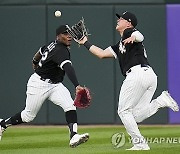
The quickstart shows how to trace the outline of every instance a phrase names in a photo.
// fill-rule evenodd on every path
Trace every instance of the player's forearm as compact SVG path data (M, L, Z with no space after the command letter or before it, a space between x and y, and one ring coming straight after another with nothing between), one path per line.
M70 63L66 63L63 67L63 68L65 71L68 77L73 84L75 88L76 87L79 85L74 69L71 65Z
M42 57L41 53L40 55L40 50L38 50L35 54L32 61L34 63L32 64L36 64L35 65L39 63L39 62Z
M32 66L35 71L38 67L38 64L41 58L42 58L42 54L41 56L40 51L38 51L34 56L32 60Z
M105 56L105 55L103 51L104 51L104 50L96 46L91 44L90 42L86 41L84 44L84 45L90 52L96 56L101 59L106 57Z
M96 56L101 59L104 58L105 58L103 52L104 51L100 48L94 45L92 45L89 50L90 52Z

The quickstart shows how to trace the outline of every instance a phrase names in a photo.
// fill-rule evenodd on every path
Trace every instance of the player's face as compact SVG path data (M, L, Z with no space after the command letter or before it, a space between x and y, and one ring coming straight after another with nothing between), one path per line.
M63 34L58 35L58 40L67 46L70 46L71 44L72 39L71 35L67 33L63 33Z
M117 23L116 30L120 32L125 30L128 26L128 25L131 23L121 17L117 20Z

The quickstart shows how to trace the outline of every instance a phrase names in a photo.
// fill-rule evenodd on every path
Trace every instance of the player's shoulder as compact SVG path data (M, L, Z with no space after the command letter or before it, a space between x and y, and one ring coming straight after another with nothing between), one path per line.
M129 37L130 37L133 32L138 31L137 29L133 28L128 28L124 30L123 35L123 39L125 39Z
M67 46L61 42L59 41L56 42L56 47L61 48L67 48Z
M70 54L69 49L66 45L60 42L57 42L56 47L54 53L54 54L59 55L69 55Z
M137 30L134 28L128 28L124 30L123 35L127 35L132 33Z

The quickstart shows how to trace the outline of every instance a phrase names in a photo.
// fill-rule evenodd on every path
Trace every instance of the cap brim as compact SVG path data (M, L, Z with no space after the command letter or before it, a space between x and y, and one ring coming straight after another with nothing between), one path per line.
M61 33L64 34L68 33L67 30L63 32Z
M119 19L121 16L120 15L116 13L116 15Z

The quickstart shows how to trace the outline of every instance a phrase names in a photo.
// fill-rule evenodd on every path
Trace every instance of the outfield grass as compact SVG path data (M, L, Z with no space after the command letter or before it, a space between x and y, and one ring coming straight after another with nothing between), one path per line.
M130 148L132 146L127 140L123 147L119 148L114 148L111 142L111 138L114 133L120 132L124 132L127 139L128 136L123 126L79 126L79 133L83 133L87 132L90 134L90 138L88 142L79 146L75 148L69 148L69 133L67 127L61 126L44 126L38 127L40 126L27 127L21 126L23 127L14 127L8 128L6 132L4 132L2 140L0 143L0 154L60 154L110 154L117 153L130 154L128 153L139 154L143 153L150 154L169 154L171 153L176 154L180 154L180 126L175 125L173 126L140 126L140 129L143 135L150 138L171 137L178 139L177 143L153 143L149 144L152 150L148 151L125 151L126 148Z

